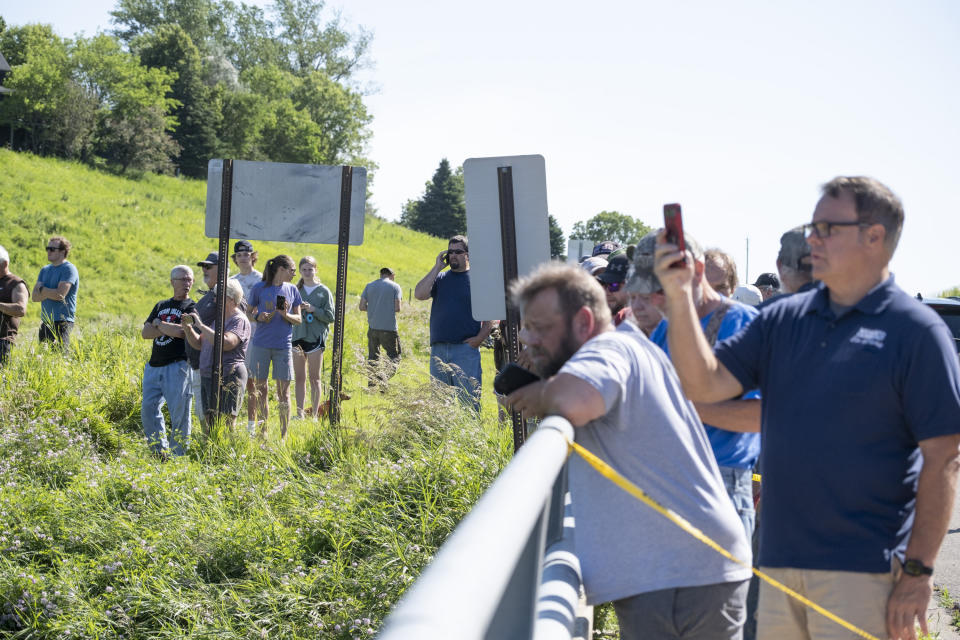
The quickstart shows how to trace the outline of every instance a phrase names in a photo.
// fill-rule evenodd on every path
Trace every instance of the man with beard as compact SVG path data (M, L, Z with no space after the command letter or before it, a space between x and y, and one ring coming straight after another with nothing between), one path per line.
M625 284L630 265L630 261L624 253L610 259L606 268L597 278L605 292L608 306L611 312L614 326L618 326L625 320L630 319L632 312L629 304L629 296L625 288Z
M431 376L443 383L456 388L463 403L479 411L482 374L479 348L492 331L493 323L474 320L472 312L469 271L470 267L467 237L457 234L448 240L448 249L440 252L433 267L415 287L414 296L419 300L433 299L431 308L430 327L431 354L430 363Z
M663 351L651 343L632 322L613 329L604 293L595 278L574 265L547 264L512 285L512 298L522 315L521 339L534 369L544 378L505 397L502 402L529 417L560 414L576 427L576 441L605 461L663 505L669 507L747 564L751 556L745 532L725 491L706 433ZM675 525L598 474L582 459L574 455L569 462L569 480L576 523L575 552L580 560L589 604L614 602L622 638L739 639L745 616L745 600L750 569L732 562L694 538L679 531Z

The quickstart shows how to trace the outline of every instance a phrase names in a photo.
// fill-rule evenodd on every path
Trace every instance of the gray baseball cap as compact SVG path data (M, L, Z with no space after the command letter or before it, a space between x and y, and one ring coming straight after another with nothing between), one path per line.
M626 291L633 293L649 294L661 291L662 287L653 270L657 240L657 236L662 230L658 229L647 234L637 242L633 255L633 259L626 283ZM693 254L695 260L702 261L704 253L701 247L693 237L684 233L685 247Z
M795 270L802 271L810 271L811 269L809 262L806 263L800 262L806 257L810 255L810 248L806 241L802 227L795 227L782 235L780 240L781 246L778 256L778 261L784 265Z

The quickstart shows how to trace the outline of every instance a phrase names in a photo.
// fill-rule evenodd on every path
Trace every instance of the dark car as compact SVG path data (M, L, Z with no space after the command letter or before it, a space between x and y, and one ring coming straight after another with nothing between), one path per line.
M924 298L918 293L917 299L928 305L936 311L946 323L953 335L958 354L960 354L960 298L955 297L947 298Z

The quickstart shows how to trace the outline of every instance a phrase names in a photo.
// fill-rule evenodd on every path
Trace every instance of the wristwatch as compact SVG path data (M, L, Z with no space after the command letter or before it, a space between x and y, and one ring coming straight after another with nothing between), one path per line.
M933 571L933 567L929 567L923 564L920 560L914 559L906 559L902 565L903 573L909 576L917 577L927 575L932 575Z

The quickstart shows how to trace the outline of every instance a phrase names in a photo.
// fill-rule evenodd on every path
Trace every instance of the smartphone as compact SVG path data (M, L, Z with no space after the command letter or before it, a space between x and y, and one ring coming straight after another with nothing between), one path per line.
M449 251L446 251L444 255L444 263L447 265L449 265Z
M540 380L540 376L514 363L508 363L498 375L494 378L494 388L495 392L501 395L508 395L520 388L537 381Z
M276 310L284 310L286 304L285 300L285 296L279 294L276 298Z
M683 231L681 207L679 203L664 204L664 227L666 231L666 238L668 242L676 245L681 253L685 251L684 235Z

